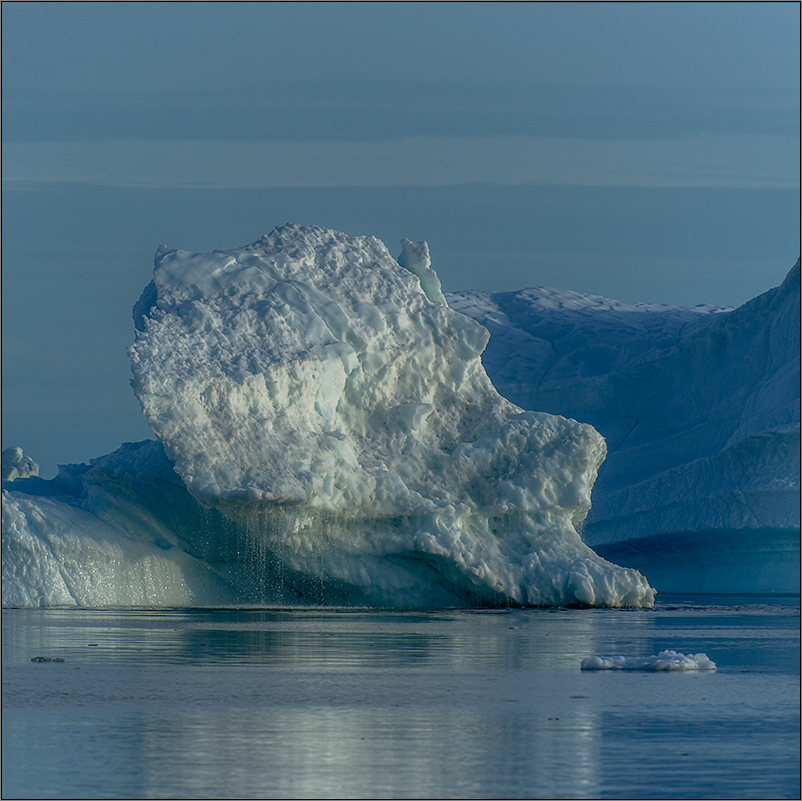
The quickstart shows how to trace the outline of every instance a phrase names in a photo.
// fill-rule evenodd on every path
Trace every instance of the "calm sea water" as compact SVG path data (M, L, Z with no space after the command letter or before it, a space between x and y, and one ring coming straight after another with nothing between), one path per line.
M794 798L800 795L799 598L697 596L663 600L653 611L543 610L393 612L362 610L3 610L3 798ZM579 671L585 655L650 655L666 648L707 655L719 665L715 672L660 673ZM31 662L38 655L64 662Z

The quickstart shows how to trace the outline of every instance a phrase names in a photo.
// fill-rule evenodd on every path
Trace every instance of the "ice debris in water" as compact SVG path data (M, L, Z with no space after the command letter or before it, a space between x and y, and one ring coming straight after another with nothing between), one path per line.
M624 670L659 671L715 670L717 665L702 653L686 655L673 650L664 650L656 655L644 656L617 656L605 657L593 656L582 659L581 670Z

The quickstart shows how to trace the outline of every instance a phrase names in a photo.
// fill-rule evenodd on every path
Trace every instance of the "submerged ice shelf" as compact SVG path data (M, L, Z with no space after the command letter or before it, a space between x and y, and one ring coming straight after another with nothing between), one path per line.
M51 483L32 477L15 481L4 502L4 604L169 605L229 603L337 603L387 606L562 605L652 606L654 591L639 572L613 565L596 555L576 533L590 509L591 489L605 454L605 440L589 425L561 416L520 409L497 393L480 360L489 336L485 328L447 306L424 244L405 241L398 261L374 237L352 237L325 229L287 225L245 248L202 254L159 248L154 277L133 310L137 336L130 350L134 388L159 442L132 443L88 465L65 467Z

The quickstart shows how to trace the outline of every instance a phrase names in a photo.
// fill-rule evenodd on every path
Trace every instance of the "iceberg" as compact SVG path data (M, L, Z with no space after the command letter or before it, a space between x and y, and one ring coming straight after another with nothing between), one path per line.
M450 306L483 324L492 335L482 359L490 377L503 395L524 408L565 415L591 424L606 437L608 452L594 488L593 505L581 531L586 542L604 557L639 569L662 591L707 592L799 592L800 266L798 261L782 284L736 309L711 306L684 307L622 302L563 290L534 288L509 293L463 292L446 295Z
M29 457L24 455L21 448L17 446L13 446L2 451L2 481L12 481L18 478L25 478L39 475L39 465Z
M716 664L703 653L686 655L673 650L664 650L655 655L641 657L637 656L620 656L604 657L594 656L583 659L581 663L581 670L624 670L659 671L716 670Z
M232 565L213 566L221 560L218 549L208 539L210 521L204 519L171 466L158 442L126 443L115 452L82 465L61 465L57 477L49 481L33 477L3 483L3 605L13 607L42 606L123 607L196 606L236 603L236 594L232 587ZM182 532L193 538L192 548L182 548Z
M404 241L397 261L376 238L289 224L245 247L202 254L159 247L153 279L134 307L136 339L130 350L134 391L158 440L129 444L86 465L65 465L51 482L32 476L4 484L3 597L5 605L102 605L331 604L401 607L562 605L652 607L655 592L637 570L615 566L593 552L577 533L591 508L591 490L606 453L605 441L592 426L564 416L522 409L497 393L480 360L489 337L486 328L447 305L425 244Z

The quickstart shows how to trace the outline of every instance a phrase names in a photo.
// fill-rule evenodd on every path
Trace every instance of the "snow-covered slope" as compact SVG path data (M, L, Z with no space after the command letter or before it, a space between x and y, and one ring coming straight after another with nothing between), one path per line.
M136 394L160 443L129 445L89 466L66 469L55 484L31 478L9 484L4 589L13 603L149 603L212 602L232 592L239 603L303 601L405 606L528 604L652 605L654 592L638 572L613 566L593 553L576 532L590 508L590 492L605 451L604 440L587 424L539 412L526 412L498 395L479 358L489 337L485 328L446 306L424 244L405 241L398 262L374 237L351 237L329 230L288 225L242 249L201 254L159 248L154 277L133 310L138 337L130 349ZM62 560L71 585L60 594L50 591ZM117 597L108 587L116 581L123 588Z
M582 535L600 554L643 571L659 589L693 591L797 591L799 587L799 262L782 284L735 310L705 306L687 308L625 303L553 289L530 289L512 293L461 292L448 295L449 305L484 324L492 335L482 360L499 392L523 407L564 415L590 423L607 438L608 454L594 489L593 504Z

